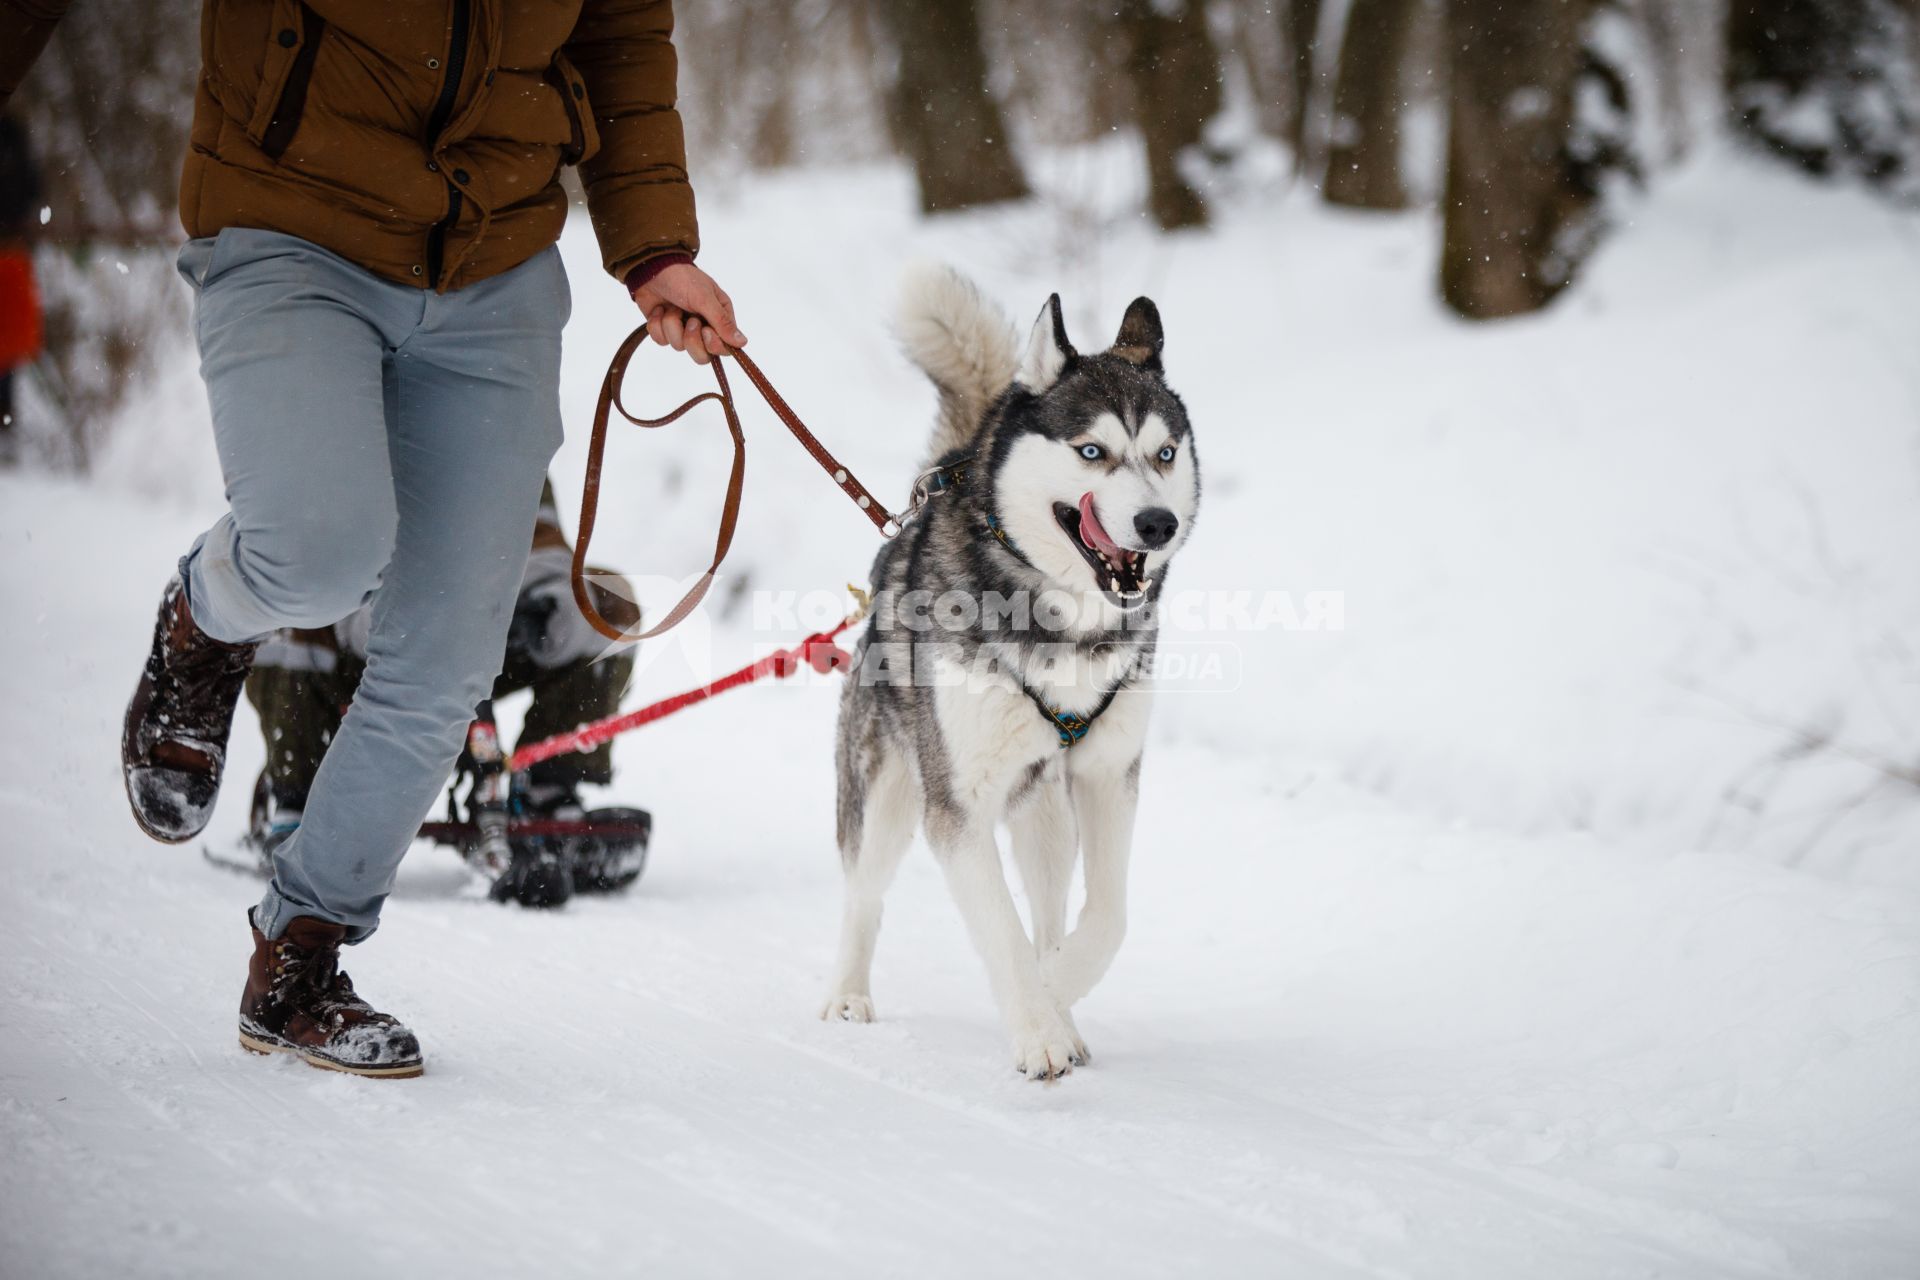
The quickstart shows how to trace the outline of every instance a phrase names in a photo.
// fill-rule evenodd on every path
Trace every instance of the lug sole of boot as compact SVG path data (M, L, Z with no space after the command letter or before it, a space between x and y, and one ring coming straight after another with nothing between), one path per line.
M424 1062L386 1066L361 1066L341 1063L289 1044L261 1039L241 1030L238 1041L244 1050L258 1055L287 1054L297 1058L314 1068L370 1078L399 1079L417 1078L424 1074Z
M126 795L132 817L143 833L157 842L173 845L183 844L192 840L205 829L205 823L190 831L180 832L161 830L152 825L143 814L134 796L132 769L123 767L123 789Z
M143 812L136 796L133 776L137 769L153 767L136 762L134 747L137 724L144 706L140 693L147 688L144 674L123 714L121 748L123 788L134 820L143 833L160 843L177 845L191 841L204 831L214 811L211 804L200 818L198 824L190 829L180 828L158 829ZM219 790L219 774L217 769L214 776L214 792Z
M191 830L157 828L143 812L136 797L133 773L144 766L134 762L133 757L137 696L130 702L124 715L121 748L123 789L133 819L142 832L157 842L176 845L191 841L204 830L211 815L211 808L199 825Z
M123 788L133 819L144 834L161 843L174 844L183 843L193 838L193 833L182 835L156 829L142 812L136 798L133 777L136 766L133 762L133 744L136 704L139 696L136 692L135 699L130 701L123 718L123 729L121 747Z

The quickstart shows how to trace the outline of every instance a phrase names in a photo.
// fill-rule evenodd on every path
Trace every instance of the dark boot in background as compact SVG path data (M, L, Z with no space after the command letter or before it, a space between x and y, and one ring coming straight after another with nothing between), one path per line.
M528 908L547 909L563 906L572 897L575 887L571 866L563 851L547 841L515 842L508 865L493 882L489 890L490 899L499 903L516 902Z
M292 919L280 939L268 940L255 925L252 929L254 948L240 1010L239 1036L242 1047L257 1053L291 1053L315 1067L368 1076L409 1079L424 1073L418 1038L395 1018L375 1010L356 994L349 976L338 969L339 950L348 931L343 925L305 916Z
M193 622L182 581L176 575L163 594L148 660L125 715L122 746L123 778L135 821L151 838L172 844L188 840L204 829L217 800L233 713L258 645L224 643L209 637Z

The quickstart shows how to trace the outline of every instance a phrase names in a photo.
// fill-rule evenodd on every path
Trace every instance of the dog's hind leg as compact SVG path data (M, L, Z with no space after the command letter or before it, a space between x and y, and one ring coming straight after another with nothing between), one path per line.
M1016 801L1007 819L1011 838L1011 852L1028 898L1033 947L1042 956L1059 944L1065 936L1067 907L1077 849L1074 817L1062 776L1056 769L1039 773Z
M1042 959L1061 944L1066 934L1067 909L1077 851L1075 819L1063 776L1057 769L1039 773L1008 815L1012 854L1027 894L1034 952ZM1057 1003L1057 1010L1073 1038L1076 1060L1090 1058L1067 1005Z
M972 941L982 958L1012 1043L1016 1067L1031 1078L1052 1080L1084 1061L1082 1047L1042 983L1038 962L1003 873L990 822L964 814L929 814L929 837Z
M1138 761L1122 772L1076 775L1071 796L1082 836L1086 898L1073 932L1041 962L1048 990L1068 1010L1093 988L1109 968L1122 943L1127 928L1127 879L1138 794Z
M841 834L845 890L838 959L821 1018L866 1022L875 1018L870 989L871 966L881 922L883 898L912 839L920 807L918 788L907 766L896 756L881 757L855 805L843 794Z

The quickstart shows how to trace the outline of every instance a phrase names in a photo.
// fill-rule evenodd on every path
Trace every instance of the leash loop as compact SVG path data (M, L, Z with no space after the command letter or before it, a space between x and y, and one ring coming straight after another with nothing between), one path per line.
M738 520L744 485L745 441L734 398L723 367L723 358L734 359L778 418L884 538L897 535L903 522L878 503L867 488L823 446L745 352L734 351L709 362L718 388L692 397L657 419L637 416L625 407L622 392L629 365L648 333L641 325L622 342L609 365L597 401L589 443L578 528L570 574L573 597L584 618L603 636L617 642L633 642L656 636L681 623L706 596L730 548ZM734 451L711 560L697 581L656 625L628 631L608 621L600 612L587 589L586 564L597 517L607 427L614 411L635 426L651 429L667 426L708 400L719 402Z

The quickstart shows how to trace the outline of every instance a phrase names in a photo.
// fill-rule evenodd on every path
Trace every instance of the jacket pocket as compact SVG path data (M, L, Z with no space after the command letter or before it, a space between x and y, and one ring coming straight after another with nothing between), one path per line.
M303 116L314 67L326 27L325 19L304 2L298 5L299 23L293 55L277 93L273 98L273 106L255 140L266 155L275 160L282 156L297 131ZM285 46L290 27L280 27L273 38L276 45Z
M588 160L599 149L599 141L584 83L578 71L563 53L556 53L547 73L547 78L561 97L570 124L571 140L562 152L562 163L576 165Z
M214 257L218 247L218 235L191 239L181 246L176 258L176 267L180 275L196 290L202 287L211 272Z

